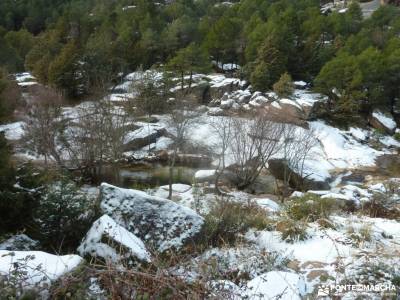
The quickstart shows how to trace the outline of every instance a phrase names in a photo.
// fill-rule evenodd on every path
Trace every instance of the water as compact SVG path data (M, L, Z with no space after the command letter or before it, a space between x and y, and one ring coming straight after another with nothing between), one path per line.
M110 167L104 168L99 181L113 184L125 188L143 189L152 188L169 184L169 167L161 164L147 164L145 165L126 166ZM191 185L193 182L194 174L199 170L205 168L198 168L186 166L177 166L174 168L173 179L173 183L182 183Z

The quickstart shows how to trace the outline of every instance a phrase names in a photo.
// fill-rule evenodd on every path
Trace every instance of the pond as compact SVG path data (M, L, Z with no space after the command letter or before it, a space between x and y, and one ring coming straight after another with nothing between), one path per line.
M125 188L141 189L140 190L166 185L169 183L169 168L167 165L157 164L152 164L150 165L120 166L116 168L105 168L101 176L99 181L106 182ZM209 167L199 168L184 166L177 166L174 168L173 183L192 184L193 182L194 176L197 171L202 169L206 169Z

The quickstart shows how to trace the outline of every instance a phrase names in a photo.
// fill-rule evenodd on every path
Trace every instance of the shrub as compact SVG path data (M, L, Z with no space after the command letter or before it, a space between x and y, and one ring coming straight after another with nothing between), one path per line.
M234 245L242 233L245 233L248 229L253 228L260 230L271 227L271 222L267 215L266 211L254 204L243 204L222 199L217 201L210 211L205 217L205 223L203 227L203 237L202 244L217 246L224 244Z
M303 221L294 220L288 217L285 217L276 224L276 230L280 232L282 240L292 243L298 241L302 241L307 239L308 238L307 229L307 222Z
M294 85L291 76L286 71L285 73L281 75L280 79L273 85L273 89L276 94L280 97L288 97L292 95L294 91Z
M97 265L89 264L81 267L61 278L52 286L50 293L50 299L136 299L140 300L157 299L205 299L208 292L207 286L200 281L194 281L190 282L179 276L175 276L168 272L167 268L160 266L156 263L146 268L138 269L134 269L113 265Z
M287 204L285 208L285 211L289 218L296 220L306 220L312 222L316 221L321 218L328 219L331 213L335 210L339 208L336 200L328 198L321 198L317 195L313 194L307 194L301 197L292 198Z
M59 249L61 245L67 248L75 249L79 242L90 226L95 216L95 210L94 203L82 192L78 188L74 182L64 177L55 183L47 185L45 190L39 202L39 206L35 212L35 222L38 227L38 233L44 245L51 247L55 247Z
M318 225L322 228L328 229L329 228L333 228L331 229L335 228L335 226L330 220L325 218L322 218L317 220Z
M364 242L368 242L372 240L372 231L371 226L370 224L366 224L358 228L354 228L353 226L349 226L347 229L347 233L349 237L353 240L355 244L358 244Z
M396 219L400 218L400 211L397 206L398 204L398 200L397 198L400 191L400 182L390 180L384 183L384 192L375 192L371 200L363 205L362 213L366 214L374 218L381 218Z
M39 184L38 176L34 175L31 171L33 170L29 166L25 166L19 170L15 170L11 160L11 149L4 137L3 133L0 133L0 234L7 232L15 231L24 229L26 225L31 223L33 211L37 204L36 189Z
M400 132L396 132L393 137L395 140L400 141Z
M0 274L0 299L3 300L14 299L18 299L31 300L40 299L40 293L45 290L45 285L46 277L40 279L33 285L27 285L26 283L32 280L31 270L32 266L29 265L30 261L34 260L34 255L28 255L23 259L19 259L14 262L8 274ZM43 270L41 265L38 265L34 271L40 272ZM7 255L14 256L14 252L11 252Z

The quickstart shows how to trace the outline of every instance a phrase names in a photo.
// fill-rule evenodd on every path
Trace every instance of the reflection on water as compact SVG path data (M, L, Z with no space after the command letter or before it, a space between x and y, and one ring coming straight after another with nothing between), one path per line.
M156 164L149 166L125 167L120 167L116 169L107 168L107 169L102 176L102 181L110 182L120 187L142 189L151 188L163 185L167 185L169 181L169 170L168 166ZM174 183L192 184L194 175L199 168L194 168L183 166L174 167L173 182Z

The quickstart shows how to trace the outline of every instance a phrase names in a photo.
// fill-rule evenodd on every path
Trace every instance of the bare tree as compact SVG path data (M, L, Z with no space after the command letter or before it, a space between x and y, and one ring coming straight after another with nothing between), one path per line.
M172 132L172 138L174 142L172 148L172 150L169 156L169 192L168 199L172 199L172 184L175 166L178 154L182 149L184 145L188 139L188 133L190 129L198 122L197 119L199 117L199 113L194 109L195 105L193 101L183 98L183 95L178 94L177 97L171 105L171 110L168 121L169 128Z
M213 145L221 151L218 154L218 165L216 170L215 179L215 187L218 194L223 194L219 187L219 181L226 167L226 158L230 143L233 133L233 118L229 116L225 117L216 117L211 120L211 125L218 138L217 145Z
M69 128L69 134L70 139L65 144L71 161L75 166L79 166L88 171L90 175L95 176L101 173L105 163L110 163L113 165L120 160L123 154L125 137L129 130L128 117L123 107L114 105L109 99L90 103L89 105L78 108L78 118L72 121L74 123Z
M25 134L23 139L25 147L44 157L46 166L49 159L54 160L57 164L62 165L62 160L58 141L61 139L66 125L62 117L62 95L49 88L40 87L33 93L30 105L28 108L28 117L24 128Z
M251 120L237 118L233 120L232 135L229 146L234 162L234 169L237 179L237 188L244 189L256 181L262 170L266 165L269 159L280 150L281 143L280 142L283 132L283 125L269 120L262 114L258 114Z
M285 191L289 189L289 185L295 175L296 176L295 183L297 188L304 189L304 181L312 174L306 174L305 165L306 160L309 158L311 151L316 144L317 141L314 137L314 133L312 129L307 130L303 128L290 124L284 124L284 127L282 141L282 147L283 171L283 182Z

